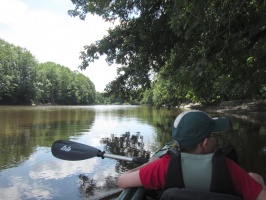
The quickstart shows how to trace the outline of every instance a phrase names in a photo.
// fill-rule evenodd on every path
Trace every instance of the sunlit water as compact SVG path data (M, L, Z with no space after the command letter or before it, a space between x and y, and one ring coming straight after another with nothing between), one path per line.
M169 111L165 109L156 110L152 108L139 106L55 106L33 107L0 107L0 143L1 147L0 152L0 199L94 199L98 199L106 194L111 193L117 190L116 182L118 175L129 168L134 167L124 162L119 162L113 159L102 159L97 157L81 161L69 161L61 160L52 156L51 151L51 146L54 141L61 139L74 141L95 147L101 150L106 150L106 145L102 142L102 138L110 137L111 135L120 136L126 132L133 134L139 133L143 136L144 148L152 153L165 142L170 136L171 125L175 116L182 111L177 109ZM235 127L225 136L225 140L230 140L236 147L239 153L240 162L246 170L258 172L265 176L266 174L266 144L265 119L242 118L229 115ZM88 188L89 184L78 177L83 175L92 181L93 189Z

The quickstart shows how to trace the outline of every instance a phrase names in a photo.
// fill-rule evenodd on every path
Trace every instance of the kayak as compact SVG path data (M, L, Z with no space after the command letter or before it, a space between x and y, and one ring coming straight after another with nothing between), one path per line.
M176 190L178 190L174 192L182 193L182 198L175 199L178 200L196 200L194 199L201 200L207 200L205 199L212 200L243 200L242 198L235 196L224 194L219 193L203 192L194 190L184 189L174 188L169 189L172 190L172 189ZM123 191L116 200L156 200L146 195L147 191L146 189L142 187L137 187L139 188L128 188L124 190ZM173 199L172 197L171 200Z
M200 199L209 200L244 200L240 197L234 196L226 194L217 193L209 192L195 191L197 190L182 189L176 188L176 191L174 192L178 192L180 197L176 198L176 200L196 200L194 199L202 200ZM155 199L145 196L147 191L142 187L138 187L140 188L129 188L124 190L117 199L118 200L148 200L155 200ZM182 195L180 195L181 194L182 192Z

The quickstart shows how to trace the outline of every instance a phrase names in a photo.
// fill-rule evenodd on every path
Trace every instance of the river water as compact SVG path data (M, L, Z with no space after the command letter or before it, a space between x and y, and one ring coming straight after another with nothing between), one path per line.
M55 140L69 140L85 144L99 149L99 150L127 156L139 156L148 151L152 154L158 148L171 139L171 126L176 116L184 110L176 109L172 110L162 109L156 109L144 106L28 106L1 106L0 111L0 199L85 199L98 199L107 194L117 191L116 181L119 174L136 166L130 163L113 159L96 157L80 161L69 161L56 158L51 154L51 146ZM265 118L256 118L228 115L233 124L233 129L224 134L221 143L228 141L235 146L239 156L240 165L248 171L258 172L266 178L266 123ZM121 139L125 132L139 141L126 148L120 148L121 142L111 146L106 141ZM213 117L218 114L210 113Z

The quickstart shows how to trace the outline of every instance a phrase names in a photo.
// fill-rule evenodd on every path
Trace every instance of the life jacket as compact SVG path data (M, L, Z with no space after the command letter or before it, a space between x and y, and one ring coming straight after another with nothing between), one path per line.
M222 193L231 196L233 200L234 198L239 200L240 198L236 196L235 188L231 179L230 173L228 169L226 164L225 157L229 158L238 163L237 155L235 149L230 145L228 144L218 149L214 154L212 158L212 168L211 177L210 192L202 192L197 191L191 192L187 192L187 189L183 189L185 188L181 164L181 153L178 151L174 151L173 149L168 152L171 156L167 172L166 177L165 183L163 191L165 191L171 188L177 188L182 189L177 193L180 197L176 199L218 199L217 198L218 193ZM195 193L200 194L199 198L195 198ZM184 198L185 196L191 194L191 198ZM191 191L193 190L188 190ZM212 197L213 194L213 198Z

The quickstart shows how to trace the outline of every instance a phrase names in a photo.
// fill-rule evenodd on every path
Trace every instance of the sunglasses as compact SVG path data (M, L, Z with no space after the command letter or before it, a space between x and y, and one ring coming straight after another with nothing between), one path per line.
M212 134L208 136L208 138L211 137L213 137L218 140L223 138L222 137L222 136L218 134L212 135L214 134Z

